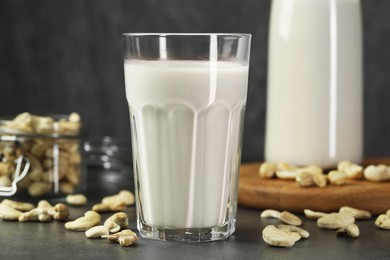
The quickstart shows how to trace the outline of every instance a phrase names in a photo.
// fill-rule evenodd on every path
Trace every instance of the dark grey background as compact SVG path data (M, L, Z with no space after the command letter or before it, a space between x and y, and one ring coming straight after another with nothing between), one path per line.
M244 32L253 34L250 76L243 149L243 161L261 160L263 156L265 103L268 29L270 0L126 0L0 0L0 115L11 115L26 111L34 113L69 113L75 110L82 115L89 134L98 136L109 135L130 141L128 111L124 90L121 34L125 32ZM390 156L390 121L388 117L390 102L390 50L390 0L362 0L364 26L365 100L365 156Z

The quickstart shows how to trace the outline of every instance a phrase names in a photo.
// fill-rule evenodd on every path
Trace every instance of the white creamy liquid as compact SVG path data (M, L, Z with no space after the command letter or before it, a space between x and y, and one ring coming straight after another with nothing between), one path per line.
M226 220L226 215L236 207L236 183L240 161L242 124L246 100L248 67L236 63L228 62L211 63L207 61L125 61L126 94L130 109L132 127L133 149L140 201L140 207L145 223L152 226L178 228L202 228L222 225Z
M316 164L326 167L333 167L339 160L361 161L362 157L362 49L360 1L356 0L273 0L269 44L268 86L265 160L277 162L284 161L299 165Z

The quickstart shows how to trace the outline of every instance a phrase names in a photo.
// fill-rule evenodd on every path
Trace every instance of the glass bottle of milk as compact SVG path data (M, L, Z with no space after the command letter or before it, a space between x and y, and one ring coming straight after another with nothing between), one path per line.
M277 162L285 161L297 165L316 164L326 168L334 167L340 160L349 160L356 163L362 161L363 142L362 117L363 113L362 96L362 44L361 11L360 0L273 0L272 5L270 27L268 77L266 133L265 144L265 160Z

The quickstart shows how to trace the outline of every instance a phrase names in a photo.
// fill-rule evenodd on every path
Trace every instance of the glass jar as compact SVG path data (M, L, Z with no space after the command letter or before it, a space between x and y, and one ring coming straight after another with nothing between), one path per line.
M83 137L79 128L75 131L61 131L55 129L46 133L37 133L33 131L29 133L21 131L12 127L10 128L1 124L0 129L0 197L13 196L19 198L46 198L61 197L67 194L84 191L85 187L85 165L83 161ZM53 122L68 122L65 116L55 116ZM13 122L8 120L2 120L2 122Z

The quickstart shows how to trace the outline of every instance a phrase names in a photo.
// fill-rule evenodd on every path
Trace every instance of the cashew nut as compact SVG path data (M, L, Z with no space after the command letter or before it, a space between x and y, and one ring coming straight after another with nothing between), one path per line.
M290 164L284 162L280 162L277 166L276 176L281 179L295 179L297 173L296 169L298 168Z
M109 231L108 231L107 227L106 227L102 225L98 225L100 226L96 226L92 227L85 231L85 234L87 238L100 238L105 235L109 235Z
M101 203L93 205L92 210L98 212L113 212L122 211L126 209L127 207L126 203L122 201L120 201L113 204L105 204Z
M121 246L129 246L136 242L138 239L137 234L132 231L128 229L127 230L123 230L120 232L110 235L103 235L102 238L106 238L110 241L114 242L118 242Z
M302 238L301 237L297 232L293 232L284 230L278 228L273 225L268 225L263 229L262 233L262 237L264 241L268 244L272 246L283 247L289 247L294 245L296 241L300 240Z
M9 178L11 177L5 176L0 176L0 187L11 187L12 183L11 179Z
M358 209L346 206L344 206L340 208L339 212L349 212L353 215L355 219L370 219L371 217L371 213L369 211L363 210Z
M320 187L322 188L327 186L327 181L328 179L326 175L322 174L317 174L313 176L314 184L315 182L316 186Z
M308 209L304 209L304 213L307 218L312 219L318 219L326 215L327 213L315 211Z
M22 212L11 207L7 205L1 204L0 205L0 219L5 220L13 221L18 220L19 216L23 213Z
M278 219L287 224L298 226L302 224L302 220L300 218L293 214L287 211L280 212L276 210L268 209L262 212L260 216L262 218L274 218Z
M39 182L33 182L28 188L28 192L30 196L34 197L38 197L44 195L50 191L52 190L52 183L37 181Z
M280 162L279 164L278 162L277 168L278 166L278 170L285 171L293 171L297 169L297 167L288 163L284 162Z
M259 168L259 173L260 177L265 178L272 178L275 174L278 168L276 164L269 162L265 162L261 164Z
M390 230L390 215L384 214L380 214L377 218L375 222L375 225L380 228L383 229Z
M118 194L111 196L106 197L102 199L102 203L105 204L112 204L122 201L128 205L133 205L134 203L134 194L131 192L127 190L121 190Z
M336 233L338 235L346 235L352 238L356 238L359 237L360 232L358 226L355 224L350 224L350 225L343 227L337 230Z
M0 162L0 176L10 176L13 170L12 164L4 162Z
M85 195L81 194L77 194L71 195L71 194L66 196L66 202L71 205L78 206L82 206L87 204L87 197Z
M345 183L347 179L347 174L343 172L334 170L335 171L330 171L328 174L328 178L331 184L341 185Z
M310 166L302 167L297 169L298 172L307 172L313 175L322 175L323 173L323 169L320 167L316 165L308 165Z
M78 231L84 231L90 228L99 224L101 219L101 217L97 212L93 211L87 211L84 215L84 216L77 219L73 221L67 222L65 224L65 228L69 230Z
M295 169L293 170L278 170L276 173L277 178L282 179L290 179L292 180L296 178L297 172Z
M31 167L30 167L29 171L29 175L33 181L39 181L41 180L41 176L43 171L43 169L38 159L32 155L27 153L28 158L30 162Z
M295 179L299 184L299 185L303 187L314 186L315 184L314 179L314 175L309 172L303 171L299 171L296 175Z
M302 238L308 238L310 236L309 232L303 229L293 225L288 225L280 224L275 226L277 227L277 228L285 231L294 232L298 233Z
M386 181L390 180L390 173L387 166L382 164L376 166L372 165L371 165L365 168L364 173L364 175L367 180L374 181L378 181L378 182L382 181Z
M347 161L343 161L339 162L337 167L338 171L345 172L348 178L357 179L361 179L363 176L363 167L359 165L351 163L352 162Z
M24 212L31 210L34 208L34 205L30 203L14 201L9 199L4 199L1 203L2 205L6 205L17 210Z
M49 212L49 214L51 214L55 220L58 220L63 221L67 220L70 214L69 209L67 206L61 203L57 203Z
M34 221L47 222L51 221L52 218L45 209L39 208L35 208L31 210L20 215L18 219L20 223L21 222Z
M54 206L52 206L49 202L45 200L41 200L38 204L37 208L45 209L52 218L56 220L63 221L67 220L69 216L70 212L68 207L62 203L58 203Z
M128 226L128 217L126 213L120 212L115 214L110 217L104 222L104 226L108 229L110 233L116 233L123 229L127 228Z
M295 180L300 184L300 186L306 187L315 185L319 187L325 187L327 184L327 179L325 175L323 174L323 170L321 167L314 165L310 165L310 166L299 168L296 170L297 172Z
M68 182L64 182L66 181L62 182L61 181L59 188L61 193L68 194L70 194L74 192L74 185Z
M355 222L355 218L353 217L352 213L348 212L340 212L338 213L333 213L327 214L317 220L317 226L321 228L332 229L338 229L349 225L354 223Z
M261 218L272 218L279 219L280 215L280 211L275 210L271 209L267 209L263 211L262 212L260 215Z
M298 226L302 224L302 220L297 216L287 211L282 211L279 217L279 219L283 222L291 225Z

